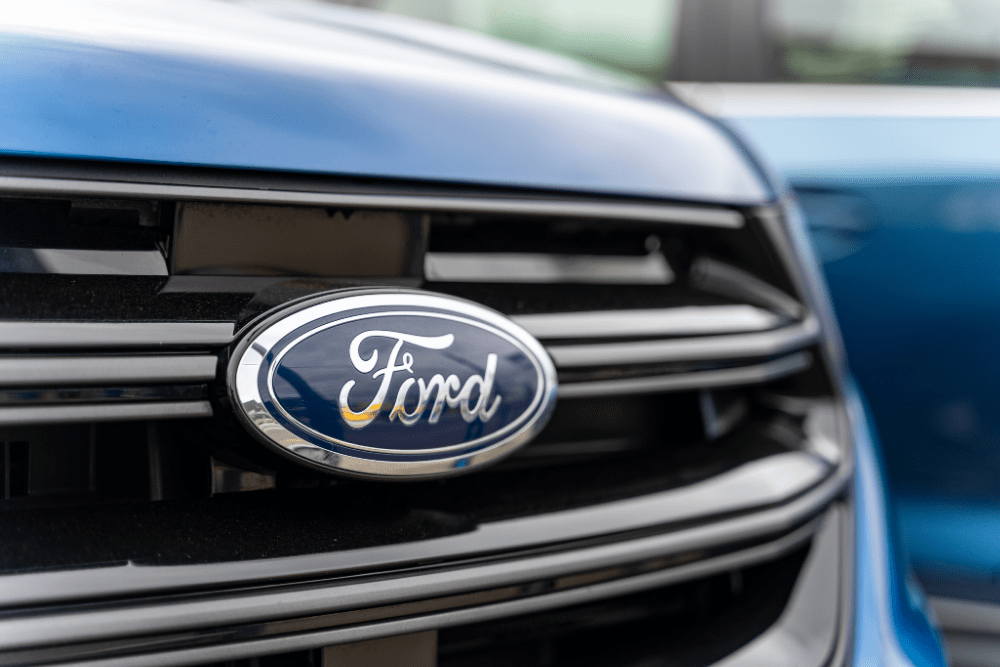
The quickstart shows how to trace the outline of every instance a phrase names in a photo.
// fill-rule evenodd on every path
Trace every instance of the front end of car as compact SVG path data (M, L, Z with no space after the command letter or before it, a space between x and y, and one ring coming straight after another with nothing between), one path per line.
M24 665L759 665L941 665L940 649L915 596L906 589L888 538L876 452L862 400L848 377L834 319L800 223L747 151L712 122L666 97L629 89L558 61L477 41L458 54L451 31L372 19L348 10L312 11L307 22L276 9L194 3L24 11L1 42L10 70L0 169L0 437L3 495L0 505L0 663Z

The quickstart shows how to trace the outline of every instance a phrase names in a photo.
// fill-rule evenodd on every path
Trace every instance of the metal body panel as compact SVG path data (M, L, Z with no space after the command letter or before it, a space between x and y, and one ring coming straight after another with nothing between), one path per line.
M928 619L924 601L914 585L908 580L890 518L880 459L880 446L874 430L874 424L860 392L853 385L848 392L848 412L855 441L856 473L854 484L855 501L858 508L856 515L856 567L855 612L853 664L860 665L870 664L891 666L938 667L947 663L937 632Z
M375 17L364 34L337 17L352 10L329 7L322 18L279 18L266 10L200 0L141 3L39 2L7 12L0 41L5 67L6 94L0 104L0 153L292 171L559 189L746 204L773 200L773 193L745 153L710 122L662 95L611 83L608 77L571 76L545 67L512 69L500 46L491 55L487 39L475 59L440 50L448 42L429 31L405 42L381 29Z
M998 368L995 350L999 329L1000 283L995 265L1000 249L996 179L1000 171L995 138L1000 135L999 91L989 88L745 84L716 86L713 90L678 86L728 119L757 146L769 163L786 175L795 189L818 250L856 379L864 390L884 444L885 468L900 539L923 584L934 594L996 600L1000 592L995 577L1000 559L991 525L997 524L1000 462L995 444L1000 436L1000 413L996 401Z

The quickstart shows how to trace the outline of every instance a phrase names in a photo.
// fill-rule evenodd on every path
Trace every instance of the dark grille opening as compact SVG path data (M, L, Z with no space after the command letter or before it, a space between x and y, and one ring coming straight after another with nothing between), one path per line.
M520 467L563 466L599 458L603 460L652 452L665 447L682 447L701 441L705 435L698 394L687 392L669 396L665 395L568 399L559 402L549 423L540 435L510 458L491 469L499 471Z
M21 506L31 496L48 499L85 500L92 491L94 467L92 459L91 430L89 426L57 426L40 428L0 429L0 442L4 442L4 450L7 504L0 503L0 508L7 506Z
M530 615L440 630L437 662L442 667L517 665L527 667L549 667L559 665L589 665L697 667L714 663L752 640L776 621L786 604L808 550L803 549L779 560L717 576L594 603Z
M3 443L3 469L5 485L5 498L9 499L27 496L28 490L29 468L28 443L21 441Z
M677 488L710 478L742 464L797 448L804 437L800 420L765 406L752 407L742 418L741 426L710 440L702 433L700 393L649 396L637 401L565 401L564 414L553 423L553 431L489 472L446 480L391 485L351 480L311 479L291 468L278 473L275 488L251 493L224 493L210 497L209 454L185 436L199 421L95 425L96 488L89 496L34 496L6 502L8 511L0 511L0 530L5 536L5 572L126 562L162 564L221 562L337 551L420 540L468 532L481 523L576 508ZM594 441L575 441L580 451L544 451L567 438L582 436L578 428L596 431L581 415L600 423L601 410L617 414L621 424L605 424L607 439L613 441L612 428L641 447L624 451L588 451ZM82 465L66 466L64 455L74 447L86 453L86 443L67 441L64 447L38 437L56 472L81 476ZM723 413L734 403L722 395L717 405ZM539 447L544 455L533 457L531 447ZM79 427L82 436L90 427Z
M456 213L141 200L0 198L0 271L11 274L0 295L5 317L32 319L209 319L247 322L242 311L255 294L271 286L288 283L285 299L381 280L392 284L416 286L430 258L504 256L575 258L576 265L556 267L557 272L569 271L568 277L524 280L523 271L511 270L508 276L472 275L457 281L429 274L426 288L475 300L509 314L666 307L736 303L731 290L717 290L711 281L691 280L690 269L702 258L716 260L796 298L795 288L772 251L758 219L740 212L745 224L737 229L597 218ZM591 266L587 258L626 259L625 265ZM98 274L164 277L139 283Z
M794 290L773 254L768 249L768 243L751 216L741 229L723 229L684 225L645 223L608 219L584 219L537 216L525 217L432 213L428 251L434 253L549 253L565 255L638 256L661 252L678 275L686 273L694 259L701 256L724 258L738 268L748 271L794 295Z
M233 418L225 404L220 404L215 419L172 422L115 422L79 425L0 428L0 439L21 442L22 451L30 447L34 475L30 493L35 506L71 500L76 503L118 500L155 500L209 497L213 493L211 457L231 470L272 476L271 488L296 489L335 484L354 486L357 482L312 475L263 450ZM484 473L497 474L517 469L565 466L668 452L697 451L709 447L709 442L745 424L750 416L767 421L776 409L769 404L752 411L753 390L728 390L562 399L547 426L529 445ZM791 380L773 385L781 393L802 394L802 388L790 384ZM71 403L86 389L69 391ZM718 456L714 443L705 455ZM50 392L30 391L45 398Z
M268 558L409 542L470 531L479 523L577 508L687 486L771 455L802 449L802 417L773 396L828 397L832 394L816 348L795 291L755 211L689 206L674 207L686 214L720 213L722 222L614 218L615 201L608 216L453 212L210 202L25 198L0 200L0 246L7 248L52 250L148 252L159 263L154 271L133 270L108 254L85 256L90 265L50 263L45 274L0 264L0 316L26 326L6 347L0 361L71 358L88 363L142 356L160 369L175 362L207 360L208 371L173 379L101 381L100 369L83 381L0 385L0 410L141 407L172 403L191 410L168 422L145 411L127 421L2 428L4 499L0 504L0 525L10 546L3 566L13 571L123 562L188 563ZM467 478L393 485L323 476L280 458L257 443L233 415L219 370L226 367L229 340L258 316L297 298L341 288L376 285L418 287L463 297L509 314L547 346L558 367L561 394L552 421L535 440L499 465ZM154 329L138 342L123 338L78 345L72 332L81 324L223 324L221 334L187 340L183 331L162 346ZM682 345L710 338L723 343L730 333L735 342L778 334L748 352L636 354L632 345ZM374 237L362 232L368 224L387 231L391 252L374 262ZM312 252L309 265L292 261L305 244L337 252ZM41 323L57 341L35 346L33 325ZM267 244L278 234L284 246L270 259ZM610 312L587 318L594 311L631 311L632 321ZM631 323L608 333L608 321ZM691 313L706 329L682 321ZM261 232L241 233L243 223ZM506 258L489 266L490 254ZM51 334L64 324L69 335Z
M711 282L689 279L689 272L701 257L715 259L788 295L796 294L789 278L770 250L763 231L752 216L741 229L713 229L695 226L654 224L602 219L588 220L547 217L511 217L432 213L426 268L429 289L477 301L507 314L524 314L612 309L657 308L734 303L731 290L716 294Z
M155 201L99 200L86 199L72 200L20 199L0 198L0 271L11 273L111 273L138 275L167 275L166 246L170 235L159 228L162 213L160 203Z
M206 290L193 286L172 287L175 278L142 276L8 274L0 284L0 306L5 319L37 321L151 321L155 322L188 321L235 321L260 287L256 285L241 285L238 280Z
M0 503L0 510L75 506L115 502L206 497L210 495L208 453L188 444L172 442L166 446L161 439L162 425L144 422L103 423L57 426L13 427L0 429L0 441L6 440L5 447L7 503Z
M555 667L561 665L647 667L701 667L712 664L753 640L777 621L786 606L809 549L805 547L777 560L679 584L549 611L442 629L437 634L437 664L441 667ZM223 662L201 664L197 667L263 667L273 665L292 667L318 667L323 664L323 648Z
M321 650L307 650L243 659L201 664L195 667L325 667Z

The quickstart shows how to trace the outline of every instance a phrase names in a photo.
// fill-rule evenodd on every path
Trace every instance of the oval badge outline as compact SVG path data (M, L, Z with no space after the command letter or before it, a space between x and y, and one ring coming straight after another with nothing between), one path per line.
M328 472L368 478L436 477L463 472L500 458L532 439L547 422L554 408L558 384L553 363L540 343L510 319L484 306L464 299L417 290L364 288L333 292L307 298L272 311L246 333L235 347L229 366L228 387L238 419L246 424L253 435L271 449L302 464ZM401 308L429 309L404 313L452 320L479 328L501 338L525 355L535 372L536 391L529 407L520 411L513 423L524 421L519 427L504 426L502 435L495 433L470 441L438 448L415 450L381 450L354 443L335 444L321 434L319 439L325 446L308 441L315 438L310 429L281 409L277 416L265 406L258 381L262 365L267 364L269 377L278 363L272 350L280 345L279 353L294 346L289 343L281 344L289 335L322 319L338 313L368 308ZM390 311L380 310L372 313L362 313L351 318L387 316ZM279 407L281 402L268 390L268 401ZM302 434L297 434L276 418L289 421ZM294 338L295 342L314 333L309 330Z
M504 434L516 429L519 424L530 417L543 399L545 392L545 376L541 365L531 352L514 337L492 326L469 319L442 313L433 313L425 311L386 311L354 316L325 324L318 328L302 335L283 347L277 356L270 362L267 375L267 386L270 399L285 418L303 430L320 439L349 448L377 453L399 455L417 455L476 448L479 443L500 438ZM319 432L304 424L288 413L275 393L273 387L273 377L284 355L307 338L344 323L384 316L407 316L430 317L455 321L486 330L506 340L525 354L535 368L537 377L537 389L530 405L514 421L495 432L467 442L429 449L413 449L405 450L376 448L337 439Z

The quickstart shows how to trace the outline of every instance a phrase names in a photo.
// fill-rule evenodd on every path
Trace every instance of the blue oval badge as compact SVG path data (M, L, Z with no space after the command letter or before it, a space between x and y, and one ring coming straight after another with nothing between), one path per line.
M557 387L555 369L545 350L532 336L501 314L464 300L418 291L365 290L333 293L289 307L261 323L239 344L230 362L229 387L237 412L263 443L299 461L331 471L367 477L427 477L454 474L494 461L529 441L543 427L552 412Z

